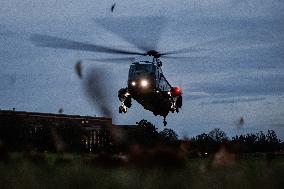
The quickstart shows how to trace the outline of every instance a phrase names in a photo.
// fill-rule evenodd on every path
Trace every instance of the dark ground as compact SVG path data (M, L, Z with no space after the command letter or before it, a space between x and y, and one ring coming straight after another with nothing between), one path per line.
M135 159L130 160L128 156L119 156L110 158L93 155L60 154L44 153L12 153L5 159L0 162L0 189L13 188L112 188L194 188L283 188L284 184L284 157L277 157L269 158L269 156L251 157L240 157L224 152L222 152L211 157L203 158L167 159L167 161L161 156L161 164L157 159L153 162L151 158L140 160Z

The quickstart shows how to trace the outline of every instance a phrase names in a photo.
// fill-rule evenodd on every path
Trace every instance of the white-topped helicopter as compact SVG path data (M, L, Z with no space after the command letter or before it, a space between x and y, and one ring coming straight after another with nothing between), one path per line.
M147 51L147 55L153 57L152 61L144 61L134 62L130 65L128 79L128 86L119 90L118 95L121 105L119 108L119 113L126 113L127 109L131 107L131 98L132 98L142 105L145 109L151 111L155 116L159 115L164 117L164 125L168 124L165 119L169 112L179 112L179 110L182 106L182 92L181 88L177 87L172 87L164 75L162 71L162 61L158 58L161 56L158 52L154 50Z
M118 95L121 104L119 108L119 113L126 113L131 106L131 99L135 100L147 110L151 111L155 116L159 115L164 117L164 127L167 123L166 118L169 112L179 112L179 110L182 106L182 89L179 87L173 87L167 80L162 71L162 62L159 58L170 58L174 59L185 58L192 58L190 57L175 57L170 55L182 53L195 52L197 50L193 47L165 52L164 53L158 52L156 47L162 27L163 22L161 18L151 17L137 18L123 18L112 20L112 22L104 20L100 21L100 23L104 28L113 32L132 44L140 50L128 50L81 42L46 35L34 34L30 37L30 41L37 46L44 47L67 49L105 53L138 56L147 56L151 57L152 61L136 61L132 62L129 69L127 87L120 89ZM118 58L89 59L91 60L110 62L115 62L118 60L129 60L129 57ZM150 23L157 27L149 27L149 23ZM144 34L150 31L150 34L144 35ZM103 24L107 22L107 26ZM142 26L142 30L138 28Z

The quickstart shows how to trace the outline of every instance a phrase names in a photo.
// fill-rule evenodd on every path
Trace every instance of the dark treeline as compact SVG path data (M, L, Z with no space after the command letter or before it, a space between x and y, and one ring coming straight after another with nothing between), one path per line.
M128 133L128 138L127 145L135 144L136 143L146 148L150 148L158 144L167 146L172 147L176 147L179 145L179 141L178 136L172 129L166 128L162 131L158 132L158 129L151 123L146 120L142 120L139 122L137 122L137 129L132 132Z
M192 155L202 155L214 153L222 146L234 153L276 152L283 150L283 145L273 130L269 130L266 134L262 132L237 136L230 138L225 135L227 134L219 129L215 129L208 133L201 134L194 137L180 140L174 130L167 128L159 132L155 125L145 120L138 122L136 127L126 130L122 140L114 140L108 127L102 127L96 131L97 135L96 138L90 136L90 132L79 127L77 124L71 121L59 126L53 125L53 123L44 123L50 127L37 127L25 122L25 120L17 118L13 119L1 120L0 131L0 151L15 151L34 150L42 152L47 151L56 152L60 151L77 152L111 153L113 154L128 151L134 145L138 145L144 149L149 149L157 146L161 146L178 151L182 148Z
M221 130L217 128L207 133L203 133L192 138L187 140L190 144L190 148L199 152L203 154L208 153L213 153L220 149L220 146L226 147L226 149L233 153L245 153L268 152L276 152L280 151L283 147L283 143L278 138L274 130L268 130L266 135L261 131L258 133L242 135L237 135L231 138L226 136L225 132L221 131Z
M276 133L272 130L268 130L266 134L261 131L257 133L235 136L231 138L227 137L225 132L217 128L214 129L208 133L203 133L191 138L180 139L174 130L166 128L158 133L156 126L145 120L143 120L138 123L138 127L140 130L136 135L132 135L132 139L129 140L129 144L138 143L144 147L152 147L156 145L161 145L172 148L178 148L182 147L187 149L186 150L189 154L194 156L196 155L200 156L205 155L216 153L222 146L232 153L237 153L235 154L244 153L269 152L278 152L284 149L284 143L278 138Z

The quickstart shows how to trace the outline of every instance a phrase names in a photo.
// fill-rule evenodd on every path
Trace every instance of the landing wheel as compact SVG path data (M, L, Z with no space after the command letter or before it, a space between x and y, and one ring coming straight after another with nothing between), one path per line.
M124 112L122 110L122 106L119 106L119 113L120 113Z
M127 111L127 107L123 106L119 106L119 113L126 113Z
M132 104L131 101L131 97L129 96L127 96L124 102L124 105L128 108L130 108Z

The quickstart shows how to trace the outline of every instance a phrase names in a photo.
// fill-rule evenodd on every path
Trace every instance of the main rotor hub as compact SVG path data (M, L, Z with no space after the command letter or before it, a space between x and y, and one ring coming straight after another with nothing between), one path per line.
M146 54L150 56L153 56L154 58L158 58L162 55L160 53L154 50L149 50L149 52L148 50Z

